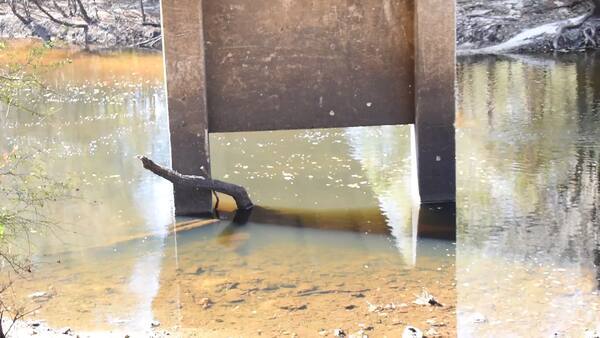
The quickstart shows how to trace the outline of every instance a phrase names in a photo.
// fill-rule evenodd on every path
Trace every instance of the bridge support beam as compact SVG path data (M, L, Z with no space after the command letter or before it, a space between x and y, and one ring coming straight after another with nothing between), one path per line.
M181 173L203 176L210 171L210 162L206 92L205 58L202 1L196 0L178 0L176 1L162 1L162 14L165 64L167 76L168 106L169 114L172 168ZM202 215L211 212L212 198L210 192L174 186L176 215Z
M417 0L415 4L415 126L416 137L419 187L421 202L425 204L440 202L455 201L455 132L454 128L455 110L455 18L455 6L450 4L445 0Z
M444 0L398 0L373 11L381 3L377 0L367 0L358 7L348 6L345 0L324 0L307 7L301 2L274 6L271 0L255 0L252 7L235 6L236 0L209 1L197 0L162 0L162 15L173 169L186 174L199 175L210 174L209 132L251 131L281 129L321 128L415 123L420 196L423 204L455 201L454 89L455 73L455 7ZM209 192L192 190L175 186L175 206L177 215L202 215L211 211L212 199ZM364 7L370 19L355 21L349 13Z

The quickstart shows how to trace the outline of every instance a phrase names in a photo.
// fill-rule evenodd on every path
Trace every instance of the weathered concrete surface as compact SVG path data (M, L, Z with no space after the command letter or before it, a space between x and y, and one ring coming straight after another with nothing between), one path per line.
M448 5L446 0L418 0L416 4L416 44L415 71L416 101L415 126L417 146L417 154L419 178L419 190L422 203L455 201L455 132L454 128L455 106L454 84L455 80L455 30L448 27L455 27L455 8Z
M354 1L338 0L305 1L257 0L251 2L240 0L204 1L208 103L210 131L219 132L253 130L294 129L411 123L414 119L413 65L413 0L383 0Z
M202 2L197 0L164 0L162 6L164 23L165 53L165 61L167 77L168 104L170 129L171 133L172 165L173 169L184 174L204 176L205 172L210 173L209 156L208 123L206 97L206 90ZM175 186L175 198L176 214L181 215L195 215L210 212L212 203L211 192Z
M241 0L206 1L191 0L164 0L163 5L171 130L173 169L186 174L197 174L200 166L208 167L208 132L225 132L361 126L416 123L418 150L420 193L423 202L455 201L454 126L454 79L455 59L454 6L449 6L445 0L421 0L417 2L406 0L373 0L351 3L342 0L306 1L258 0L250 4ZM176 208L179 215L204 212L210 203L199 204L200 194L178 188L176 192Z

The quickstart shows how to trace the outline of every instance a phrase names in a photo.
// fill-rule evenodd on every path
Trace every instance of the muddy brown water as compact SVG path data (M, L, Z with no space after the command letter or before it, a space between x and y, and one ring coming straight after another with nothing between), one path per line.
M15 294L29 307L42 306L32 317L53 326L106 336L147 336L165 331L183 337L331 336L337 327L350 334L362 330L370 337L399 337L406 324L433 330L443 336L482 337L577 335L600 324L600 300L594 255L598 255L598 232L600 120L598 109L600 82L599 56L585 55L576 57L507 59L489 58L459 60L457 129L458 195L455 220L453 207L418 208L410 126L248 133L213 134L210 141L214 177L245 185L258 207L244 224L236 223L226 209L219 220L173 234L172 187L143 170L134 155L147 154L162 163L169 164L168 126L160 55L125 52L90 54L61 50L52 57L74 59L45 77L56 92L37 108L57 110L48 119L22 114L0 114L0 148L16 146L45 150L36 154L47 171L68 179L79 189L77 198L48 206L46 211L58 224L51 232L33 229L28 246L22 243L10 249L31 248L34 272L15 284ZM422 306L412 303L425 287L444 307ZM457 225L457 242L444 231ZM34 292L45 292L48 296L31 299ZM151 321L160 321L160 327L151 330ZM222 196L223 210L231 203Z

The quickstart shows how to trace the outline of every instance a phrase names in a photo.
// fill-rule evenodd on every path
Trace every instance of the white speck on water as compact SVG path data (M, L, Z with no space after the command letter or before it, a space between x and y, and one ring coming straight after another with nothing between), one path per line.
M372 102L367 102L366 105L367 107L371 107L372 106Z
M441 157L438 155L437 157L436 155L436 160L437 162L441 161Z
M329 113L330 116L335 116L335 113L332 109Z

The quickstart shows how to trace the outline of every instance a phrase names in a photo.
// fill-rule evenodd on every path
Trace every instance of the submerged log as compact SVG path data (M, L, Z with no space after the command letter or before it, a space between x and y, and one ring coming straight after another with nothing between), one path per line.
M160 166L145 156L141 156L140 159L145 169L146 169L161 177L170 181L175 185L177 185L199 189L209 190L222 193L231 196L235 200L238 210L248 210L253 208L253 204L245 188L234 184L212 179L206 177L190 175L184 175L168 168Z

